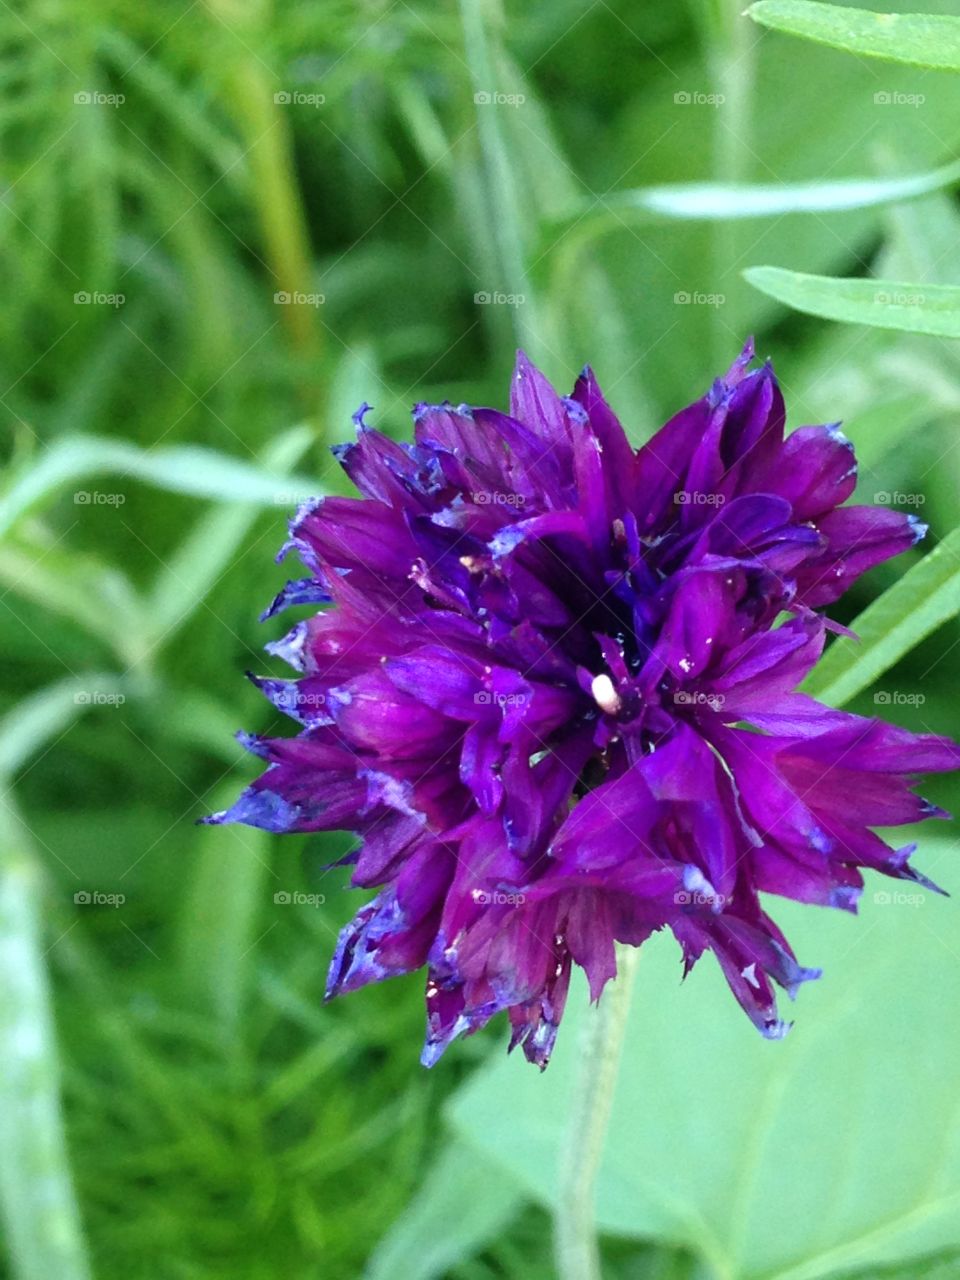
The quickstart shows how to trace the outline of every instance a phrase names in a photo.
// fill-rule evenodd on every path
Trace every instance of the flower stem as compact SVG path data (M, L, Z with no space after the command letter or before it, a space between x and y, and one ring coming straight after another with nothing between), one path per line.
M554 1241L556 1266L559 1280L601 1280L600 1257L595 1224L595 1183L601 1160L614 1094L639 948L618 948L618 975L605 992L597 1009L588 1012L566 1138L561 1149L558 1198L556 1207Z

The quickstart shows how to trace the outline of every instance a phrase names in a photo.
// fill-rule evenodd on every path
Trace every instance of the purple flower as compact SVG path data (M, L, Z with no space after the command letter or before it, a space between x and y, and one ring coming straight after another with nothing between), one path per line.
M784 438L784 402L770 365L750 371L750 343L724 378L635 451L588 368L565 399L521 353L513 378L510 416L487 408L416 405L414 444L400 444L365 426L336 454L363 497L320 499L297 512L285 550L296 550L310 575L287 585L265 616L292 604L329 604L268 648L298 671L296 680L256 680L266 697L301 726L297 737L243 739L269 766L229 811L211 817L288 833L348 829L358 834L352 883L381 890L341 933L329 974L328 997L426 966L427 1039L422 1061L431 1066L455 1037L475 1031L504 1009L528 1059L544 1067L552 1051L573 963L584 968L594 1000L616 971L615 941L638 946L654 931L669 927L682 947L685 972L710 949L751 1021L769 1038L784 1035L772 984L793 993L820 971L802 967L760 901L761 892L855 911L865 868L934 887L908 864L914 846L893 849L871 830L946 814L912 793L915 774L958 767L960 749L949 741L827 708L794 689L818 660L829 624L821 614L861 573L914 544L926 532L911 515L873 506L842 506L855 487L854 449L835 426L804 426Z

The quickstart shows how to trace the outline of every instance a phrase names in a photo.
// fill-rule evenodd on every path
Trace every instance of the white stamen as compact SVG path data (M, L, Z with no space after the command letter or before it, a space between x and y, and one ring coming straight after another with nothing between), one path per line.
M606 713L613 715L618 713L622 705L620 697L617 692L609 675L602 673L594 677L591 684L591 693L598 706Z

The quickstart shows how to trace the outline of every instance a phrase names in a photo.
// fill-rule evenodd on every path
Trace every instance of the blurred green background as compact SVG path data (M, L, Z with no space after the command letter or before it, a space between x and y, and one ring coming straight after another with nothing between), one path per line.
M861 493L912 505L931 524L930 546L956 523L960 354L953 342L830 324L787 313L741 281L749 265L960 284L960 216L950 191L899 206L740 220L653 218L622 193L655 184L712 180L774 183L922 172L954 157L960 143L960 86L954 76L856 59L766 32L741 18L738 0L463 1L257 0L33 0L0 7L0 410L3 422L0 491L0 845L0 1176L6 1271L11 1280L187 1280L446 1275L462 1280L551 1276L547 1215L537 1186L449 1152L443 1107L481 1063L504 1052L503 1026L456 1046L431 1074L416 1065L424 1026L419 976L321 1006L324 975L337 930L359 905L343 870L322 871L350 839L274 839L250 830L195 828L194 819L227 803L254 770L231 736L237 728L286 731L241 673L276 671L261 646L285 628L256 618L288 575L272 561L298 500L341 483L325 446L351 434L350 413L366 399L379 426L403 434L416 399L505 404L514 346L521 342L564 391L588 360L637 443L727 367L750 332L781 373L792 423L842 419L861 456ZM960 631L952 621L912 652L883 686L904 695L887 713L910 727L960 733L955 661ZM610 1276L681 1280L701 1274L686 1241L665 1230L667 1248L608 1237ZM846 621L905 570L909 557L870 576L842 607ZM537 1073L511 1058L497 1095L509 1145L512 1085L529 1093ZM944 959L914 912L903 946ZM944 851L920 864L955 891L960 881ZM940 940L959 937L949 903L935 902ZM841 982L845 941L824 957ZM955 787L939 779L927 793L948 805ZM960 1275L940 1256L923 1275Z

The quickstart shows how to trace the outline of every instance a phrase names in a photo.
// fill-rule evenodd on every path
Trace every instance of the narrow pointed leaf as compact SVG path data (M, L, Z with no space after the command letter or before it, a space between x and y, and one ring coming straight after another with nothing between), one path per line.
M808 691L831 705L842 705L863 690L938 627L960 612L960 529L956 529L933 550L860 614L850 625L860 640L841 637L834 641L807 683Z
M875 279L849 279L806 274L770 266L749 267L743 274L746 280L761 292L798 311L825 319L913 333L952 338L960 337L960 287L908 283Z
M881 13L806 0L759 0L747 9L747 14L761 25L858 55L935 69L960 70L960 17L949 15Z

